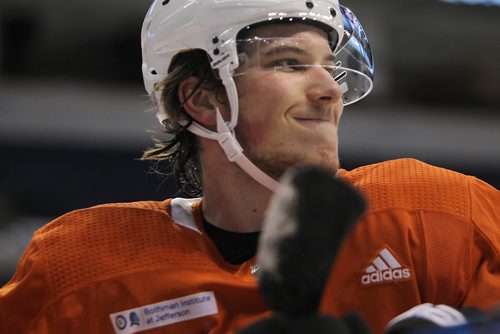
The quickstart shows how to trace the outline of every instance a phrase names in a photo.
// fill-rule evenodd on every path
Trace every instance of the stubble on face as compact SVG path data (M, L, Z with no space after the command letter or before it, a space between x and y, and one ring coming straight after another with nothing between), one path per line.
M246 153L250 160L267 174L275 179L280 179L287 170L291 168L303 165L313 165L329 171L335 175L338 171L340 167L337 152L325 151L312 154L308 152L299 153L295 152L291 153L286 152L272 153L257 153L250 149Z

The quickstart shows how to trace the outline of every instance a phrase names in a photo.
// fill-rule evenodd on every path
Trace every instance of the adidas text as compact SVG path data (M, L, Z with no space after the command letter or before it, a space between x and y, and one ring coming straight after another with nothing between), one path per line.
M396 269L389 269L382 271L377 271L363 275L361 281L363 285L367 285L389 281L400 280L405 280L411 278L411 271L407 268L400 268Z

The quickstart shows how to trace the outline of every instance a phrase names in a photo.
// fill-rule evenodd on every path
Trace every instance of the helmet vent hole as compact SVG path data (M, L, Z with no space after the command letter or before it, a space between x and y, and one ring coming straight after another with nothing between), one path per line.
M312 9L314 6L313 2L311 1L306 1L306 5L308 9Z
M336 17L337 14L335 9L332 7L330 9L330 14L333 16L331 17Z
M164 5L168 4L170 0L163 0L162 5Z

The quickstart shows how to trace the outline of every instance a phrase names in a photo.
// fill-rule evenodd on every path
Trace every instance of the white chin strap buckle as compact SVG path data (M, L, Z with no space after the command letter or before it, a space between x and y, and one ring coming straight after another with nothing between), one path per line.
M218 132L217 140L224 151L226 155L231 162L235 161L237 159L238 155L242 154L243 150L239 144L223 119L218 108L216 109L217 125L217 134Z

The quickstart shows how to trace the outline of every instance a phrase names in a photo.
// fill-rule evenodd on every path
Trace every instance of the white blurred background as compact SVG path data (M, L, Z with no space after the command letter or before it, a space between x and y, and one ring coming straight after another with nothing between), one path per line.
M1 0L0 8L0 286L11 276L17 261L35 229L67 211L105 202L162 199L175 194L177 190L173 182L148 173L148 164L137 160L143 149L151 145L151 132L158 129L142 86L140 51L140 32L142 21L150 2L145 0L125 1ZM345 109L341 130L341 153L343 167L348 169L373 162L402 157L414 157L433 164L476 176L499 188L500 182L500 9L498 1L380 0L352 0L344 3L358 15L371 41L376 65L375 90L366 100Z

